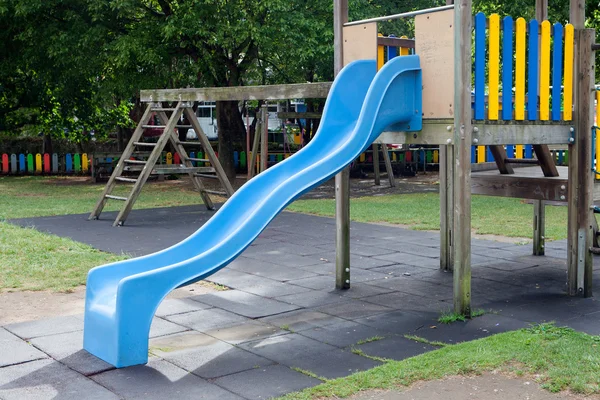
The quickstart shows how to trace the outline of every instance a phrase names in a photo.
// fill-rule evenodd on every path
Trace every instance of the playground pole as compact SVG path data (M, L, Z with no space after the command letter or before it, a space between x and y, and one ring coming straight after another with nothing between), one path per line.
M454 162L453 181L454 213L452 245L454 264L453 284L454 296L454 311L470 318L471 312L471 156L472 134L471 111L471 74L472 62L471 58L472 16L472 0L460 0L455 4L454 35L454 49L455 55L454 80L455 90L454 101L455 107L453 144Z
M349 189L350 167L346 167L339 173L335 177L336 217L336 289L348 289L350 286L350 214ZM334 0L334 75L337 75L343 67L343 25L348 22L348 0Z

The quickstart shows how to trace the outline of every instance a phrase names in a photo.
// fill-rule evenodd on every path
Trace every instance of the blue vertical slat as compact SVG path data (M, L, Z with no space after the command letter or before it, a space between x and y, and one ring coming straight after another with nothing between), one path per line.
M234 151L234 168L238 168L239 166L239 155L238 151Z
M485 94L485 44L486 22L486 18L484 14L480 12L475 17L475 91L474 95L475 107L475 120L483 120L485 116L485 106L484 102Z
M471 163L476 163L476 146L472 146L471 149Z
M69 153L67 153L65 157L66 172L68 173L73 172L73 164L72 155Z
M196 158L196 153L194 152L190 152L189 157L192 158ZM191 161L192 165L195 167L197 166L197 162L195 161Z
M503 31L502 44L502 120L511 120L513 108L512 104L513 70L513 21L512 17L508 16L503 19L502 26Z
M561 95L562 73L563 49L563 27L560 23L553 24L553 32L552 77L552 89L551 94L552 98L551 105L552 103L551 118L556 121L561 119Z
M533 157L533 149L532 145L526 145L524 149L524 158L528 159L532 159Z
M539 78L538 74L539 56L539 27L537 19L534 19L529 22L528 30L529 28L528 37L528 83L527 106L527 112L528 120L532 121L537 119L537 109L539 89Z
M397 47L387 46L387 59L388 61L397 56L398 54L398 49ZM393 35L389 35L390 38L394 38L397 36Z
M495 160L491 151L490 146L486 146L486 162L494 162Z
M25 155L23 154L19 154L19 172L25 172L26 170L26 166Z
M514 145L507 145L506 148L507 157L510 158L514 158L515 156L515 149Z
M564 151L560 150L558 150L558 160L557 165L561 166L563 165L563 161Z

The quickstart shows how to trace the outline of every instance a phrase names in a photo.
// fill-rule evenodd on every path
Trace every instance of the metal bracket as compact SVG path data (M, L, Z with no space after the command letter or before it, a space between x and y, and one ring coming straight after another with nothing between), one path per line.
M575 131L574 127L570 127L569 144L571 144L575 143Z

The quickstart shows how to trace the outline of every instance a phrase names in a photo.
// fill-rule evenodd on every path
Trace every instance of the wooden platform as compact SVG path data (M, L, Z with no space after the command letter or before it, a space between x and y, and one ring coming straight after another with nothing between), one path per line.
M471 192L474 194L542 200L564 202L566 203L568 199L568 186L567 182L568 174L568 167L562 166L557 167L559 173L559 177L544 177L540 166L530 166L532 167L515 168L514 174L500 174L498 170L474 172L471 175ZM600 200L600 183L596 181L594 187L594 200Z

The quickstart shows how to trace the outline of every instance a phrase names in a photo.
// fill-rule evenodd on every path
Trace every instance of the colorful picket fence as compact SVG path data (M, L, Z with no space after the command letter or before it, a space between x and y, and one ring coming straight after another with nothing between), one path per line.
M0 157L0 173L6 175L32 174L37 175L64 174L88 174L90 170L91 160L88 154L68 153L63 155L44 153L30 154L12 154L2 153Z
M507 145L505 147L508 158L525 159L534 159L533 145ZM495 162L492 154L488 146L472 146L471 153L471 160L473 164ZM550 150L556 165L561 166L568 166L569 152L567 149L555 149Z
M479 120L553 121L572 121L574 28L570 23L564 26L558 22L553 25L546 19L540 23L534 19L527 23L522 17L514 21L509 15L501 20L499 14L491 14L488 19L482 12L475 15L475 52L474 119ZM486 70L487 72L487 103L486 100Z

